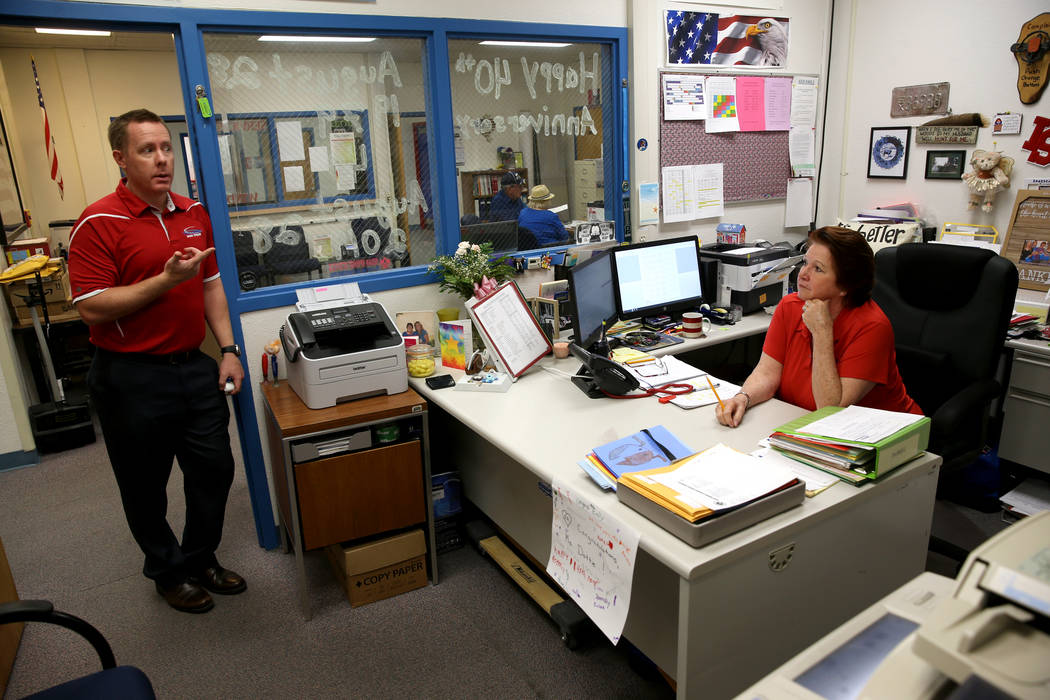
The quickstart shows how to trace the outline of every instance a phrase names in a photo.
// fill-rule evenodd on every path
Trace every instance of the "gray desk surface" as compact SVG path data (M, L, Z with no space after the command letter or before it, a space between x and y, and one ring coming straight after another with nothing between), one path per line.
M850 498L866 498L872 486L857 487L840 482L802 505L761 524L696 550L637 512L621 504L613 493L601 491L576 463L594 447L655 425L663 425L697 452L720 442L743 452L751 452L774 428L807 412L803 409L774 399L750 409L740 427L733 429L718 424L711 406L687 410L649 398L626 400L590 399L568 380L581 365L574 357L558 360L549 356L528 371L505 393L468 392L451 389L431 391L421 379L410 379L413 388L548 484L555 478L582 493L641 533L640 546L684 579L694 579L720 558L767 534L769 529L807 518L819 517L822 511L834 509ZM755 313L736 326L718 327L705 339L691 340L662 351L681 352L764 332L770 317ZM891 481L898 476L893 472L881 481ZM915 460L927 466L935 460ZM548 553L532 553L542 558ZM901 475L910 469L899 468Z
M1050 341L1042 340L1020 339L1014 339L1005 341L1005 346L1017 350L1022 350L1039 354L1050 357Z

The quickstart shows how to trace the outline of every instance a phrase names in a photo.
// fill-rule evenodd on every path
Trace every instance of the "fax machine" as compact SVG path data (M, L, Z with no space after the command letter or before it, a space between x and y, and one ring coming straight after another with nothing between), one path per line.
M768 248L738 244L718 243L700 247L700 259L706 262L717 261L717 287L715 295L705 289L705 296L715 299L716 305L726 307L733 304L741 306L744 314L752 313L764 307L775 306L787 292L788 280L791 271L801 258L791 245L778 244Z
M287 378L293 389L309 408L317 409L368 396L399 393L407 390L407 370L403 339L383 306L364 297L356 301L322 308L307 308L290 314L279 334L286 356Z

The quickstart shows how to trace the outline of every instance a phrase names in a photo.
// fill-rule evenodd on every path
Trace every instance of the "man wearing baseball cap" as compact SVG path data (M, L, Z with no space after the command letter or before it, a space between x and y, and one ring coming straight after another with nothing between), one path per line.
M517 172L509 171L501 177L501 190L491 200L488 218L491 221L500 221L517 220L520 211L525 208L525 203L522 198L525 182Z

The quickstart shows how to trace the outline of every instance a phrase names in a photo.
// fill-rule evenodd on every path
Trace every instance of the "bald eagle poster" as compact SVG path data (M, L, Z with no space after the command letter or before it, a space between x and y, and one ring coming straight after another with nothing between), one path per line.
M788 51L788 19L767 17L665 10L668 42L667 65L734 65L772 67L786 66Z

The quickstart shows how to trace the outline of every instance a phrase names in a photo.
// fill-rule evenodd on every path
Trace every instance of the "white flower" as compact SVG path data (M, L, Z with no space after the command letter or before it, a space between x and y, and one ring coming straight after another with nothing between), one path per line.
M470 249L475 252L480 252L481 250L480 246L476 244L472 244L474 245L470 245Z
M472 245L467 241L461 241L458 245L458 249L462 250L470 247Z
M465 255L468 251L469 250L465 247L458 247L454 254L455 257L459 257Z

